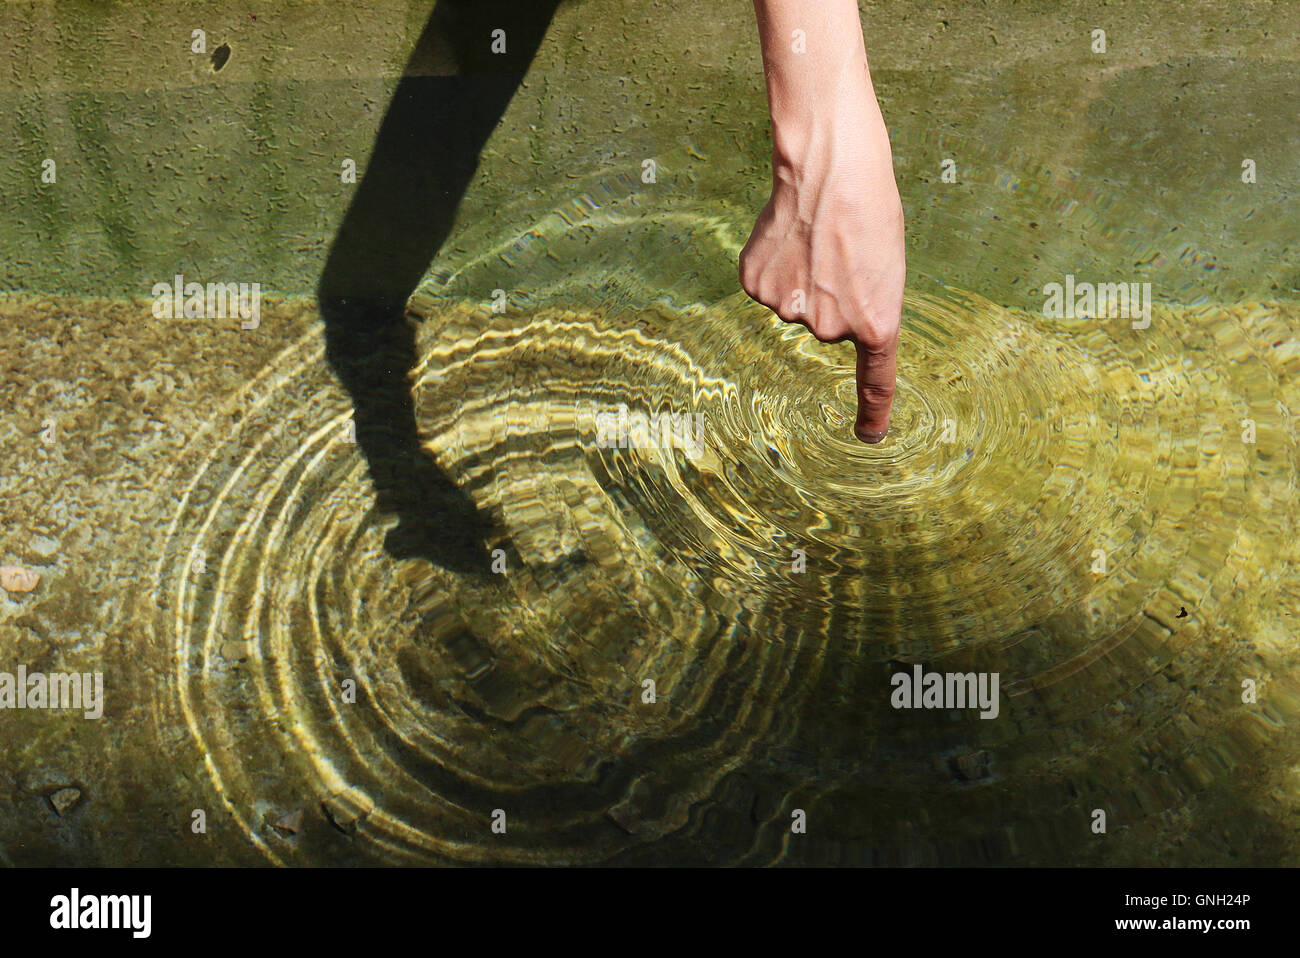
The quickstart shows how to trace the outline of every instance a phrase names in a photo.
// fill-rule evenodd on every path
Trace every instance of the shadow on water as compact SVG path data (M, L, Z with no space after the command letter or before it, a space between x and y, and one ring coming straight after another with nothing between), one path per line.
M385 548L395 558L423 558L457 572L487 572L489 522L421 446L409 376L416 362L415 331L404 307L451 231L460 202L477 167L483 145L499 121L528 68L560 0L438 0L409 60L383 119L367 167L332 244L316 293L325 327L326 358L352 398L357 442L365 456L381 512L395 513L401 521L386 537ZM492 53L494 30L505 30L505 53Z

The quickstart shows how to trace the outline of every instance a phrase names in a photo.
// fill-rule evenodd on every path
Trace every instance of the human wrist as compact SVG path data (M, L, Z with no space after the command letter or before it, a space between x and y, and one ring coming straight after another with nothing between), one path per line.
M888 168L892 173L892 156L887 129L869 80L857 89L843 88L816 103L800 108L787 101L774 101L770 112L772 125L772 162L775 174L799 180L828 174L833 169L866 173Z

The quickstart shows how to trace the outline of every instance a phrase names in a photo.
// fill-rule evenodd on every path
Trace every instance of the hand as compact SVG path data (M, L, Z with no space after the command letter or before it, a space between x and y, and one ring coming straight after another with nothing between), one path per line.
M845 69L848 80L824 85L828 95L818 100L802 90L787 98L771 77L773 130L773 190L740 257L740 284L753 299L774 310L783 321L803 323L821 342L853 341L857 351L857 438L878 443L887 433L896 383L896 355L905 277L904 218L894 175L888 137L864 60Z

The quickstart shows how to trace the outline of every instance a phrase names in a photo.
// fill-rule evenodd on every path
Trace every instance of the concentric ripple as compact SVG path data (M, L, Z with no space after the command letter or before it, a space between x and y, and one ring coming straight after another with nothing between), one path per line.
M1295 308L1279 304L1155 308L1148 330L1119 319L1047 320L938 283L911 268L891 434L877 446L855 441L852 347L823 345L738 294L685 305L653 292L701 253L734 262L739 226L710 210L641 211L632 181L614 180L438 272L440 289L495 288L500 264L530 279L503 314L450 293L413 297L421 360L411 380L427 455L485 518L497 573L465 574L384 551L395 517L378 511L365 463L347 428L352 405L328 371L318 333L302 336L221 409L178 466L177 504L155 575L162 632L174 642L180 706L234 822L273 862L976 861L1061 857L1083 794L1140 818L1164 815L1231 771L1244 749L1300 712L1273 607L1295 608L1295 419L1300 350ZM1002 721L962 722L890 709L888 675L909 664L1002 675ZM680 247L618 275L629 234L685 237ZM1266 705L1242 705L1239 683L1244 669L1275 687ZM792 810L806 809L819 826L797 843L788 830ZM943 824L922 835L911 811L921 801Z
M1143 334L1116 323L1049 324L955 292L909 299L894 429L875 447L851 439L852 353L820 345L738 297L701 309L614 315L549 308L500 317L472 306L427 308L415 393L430 455L491 520L505 573L471 577L387 556L365 469L347 433L348 403L328 382L314 337L293 345L217 419L239 415L230 432L201 440L205 459L186 487L159 571L180 668L183 706L236 821L274 861L338 860L330 841L275 830L277 820L306 804L368 854L395 861L600 861L683 828L729 773L788 754L825 693L826 671L959 656L997 667L1031 726L1102 706L1233 615L1234 596L1267 601L1266 557L1281 541L1259 524L1293 498L1295 448L1277 439L1283 382L1186 359L1170 332L1203 344L1205 357L1232 355L1289 333L1279 312L1164 314ZM601 417L624 406L632 413L703 414L703 444L621 449L600 440ZM824 759L799 771L828 789L852 776L849 767ZM1242 449L1237 420L1260 417L1258 449ZM872 712L864 734L888 719Z

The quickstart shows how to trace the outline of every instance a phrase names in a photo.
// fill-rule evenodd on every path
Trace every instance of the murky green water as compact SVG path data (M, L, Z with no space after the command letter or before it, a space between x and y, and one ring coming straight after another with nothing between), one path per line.
M335 84L236 78L212 96L263 98L278 150L258 159L264 141L199 158L191 172L251 170L250 199L217 198L255 225L249 244L219 240L226 213L169 212L152 239L124 197L128 254L60 264L62 244L43 237L3 297L3 561L41 573L33 592L0 593L0 669L104 671L105 717L0 710L0 852L8 862L1180 864L1294 864L1300 805L1296 443L1300 330L1297 182L1296 63L1269 45L1253 60L1159 54L1159 30L1121 21L1114 61L1090 60L1085 38L1031 18L1033 43L1083 44L1056 62L995 52L946 70L885 56L877 70L909 225L909 280L893 432L877 447L852 441L852 349L818 344L738 293L735 262L767 187L765 120L752 43L699 21L665 34L619 7L623 26L581 31L592 16L570 8L492 141L451 235L408 307L417 324L411 390L424 458L369 466L352 432L353 401L330 364L312 290L345 195L302 174L310 97L336 106L324 137L373 137L376 103ZM261 324L154 319L146 293L179 269L203 280L266 282ZM889 678L918 664L928 671L999 673L1000 712L894 709ZM1118 317L1045 318L1043 288L1072 274L1081 281L1152 283L1150 327ZM701 424L686 439L623 449L602 440L619 408ZM104 96L169 129L201 86L159 96ZM105 235L70 193L58 193L87 249ZM664 69L640 63L687 37L707 52ZM594 65L618 32L631 33L624 75ZM50 114L86 131L78 113L48 90ZM376 494L374 467L406 484L400 495ZM140 161L132 133L103 148ZM97 275L125 296L90 298ZM1244 157L1256 160L1258 182L1241 182ZM20 215L7 244L41 220Z

